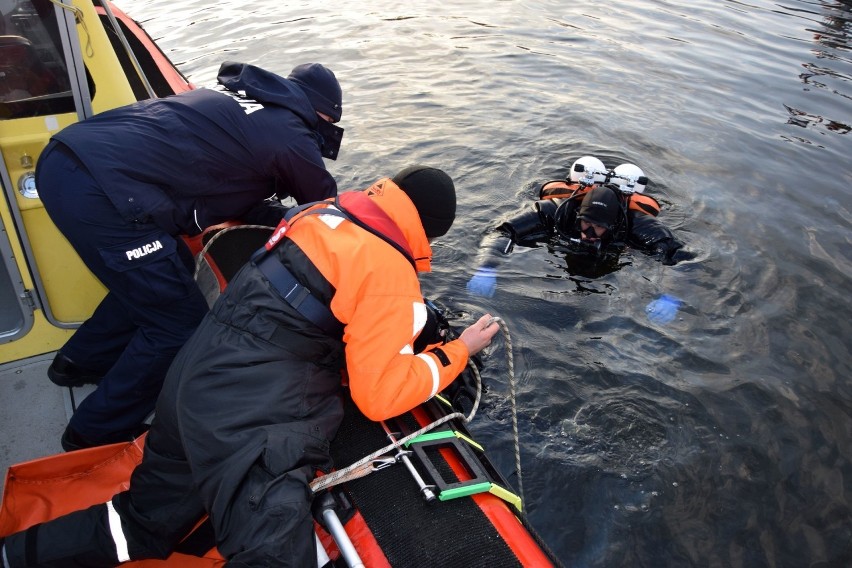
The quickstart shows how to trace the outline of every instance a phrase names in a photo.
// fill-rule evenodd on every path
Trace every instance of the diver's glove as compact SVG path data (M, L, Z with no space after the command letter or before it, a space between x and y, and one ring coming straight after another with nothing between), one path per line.
M497 270L489 267L480 267L476 272L472 278L468 282L466 287L468 291L477 296L492 297L496 289L496 284Z
M646 307L646 312L649 319L652 323L661 324L667 324L674 320L677 315L681 300L673 296L663 294L657 299L649 303Z
M650 254L660 259L664 265L673 266L680 262L694 259L696 255L691 252L686 250L683 243L673 238L666 238L654 244L650 250Z

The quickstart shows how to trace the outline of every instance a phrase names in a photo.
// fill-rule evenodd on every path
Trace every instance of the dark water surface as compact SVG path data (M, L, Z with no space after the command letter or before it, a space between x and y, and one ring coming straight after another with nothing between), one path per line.
M852 566L852 387L850 383L852 188L852 4L847 0L800 1L643 0L615 2L466 0L416 3L350 0L346 3L119 0L196 84L209 85L224 58L257 63L285 75L297 63L319 60L335 70L344 88L344 142L339 161L328 164L343 189L360 188L413 162L440 166L455 178L460 194L458 222L436 248L435 273L424 276L424 291L467 319L488 311L507 320L514 346L524 492L529 519L567 566ZM465 292L482 234L498 218L528 203L534 194L529 182L565 175L572 161L583 154L595 154L611 167L626 161L638 163L653 182L646 191L664 202L663 218L686 242L697 258L669 268L639 253L624 253L616 270L594 278L575 273L558 251L545 247L516 252L502 268L495 298L476 298ZM505 475L514 470L506 342L500 339L487 357L487 395L473 428ZM650 322L645 306L663 293L683 300L677 318L667 325Z

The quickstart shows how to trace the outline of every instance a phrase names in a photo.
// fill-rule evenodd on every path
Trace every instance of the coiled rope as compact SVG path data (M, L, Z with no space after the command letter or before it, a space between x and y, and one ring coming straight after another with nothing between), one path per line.
M310 483L310 487L315 493L344 482L360 478L380 469L373 462L378 458L393 451L397 451L409 441L453 419L460 419L467 425L473 420L481 400L482 388L481 376L477 367L472 361L468 361L468 366L471 370L476 380L476 394L473 406L468 416L460 412L453 412L394 442L370 454L348 466L317 478ZM500 318L493 318L502 330L506 343L509 373L510 395L515 456L515 467L518 480L518 494L523 502L523 492L521 470L519 440L519 432L517 422L516 395L516 386L511 337L506 323Z

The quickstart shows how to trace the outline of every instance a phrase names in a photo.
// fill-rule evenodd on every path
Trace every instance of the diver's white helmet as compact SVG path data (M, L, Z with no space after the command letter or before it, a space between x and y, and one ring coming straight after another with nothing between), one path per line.
M570 182L575 183L582 182L588 185L598 182L605 181L607 170L602 161L592 156L583 156L575 161L572 165L570 173ZM582 166L581 171L578 171L578 165Z
M621 191L628 193L640 193L644 192L645 187L648 182L648 179L640 168L634 164L626 163L616 167L613 171L611 182L617 184Z

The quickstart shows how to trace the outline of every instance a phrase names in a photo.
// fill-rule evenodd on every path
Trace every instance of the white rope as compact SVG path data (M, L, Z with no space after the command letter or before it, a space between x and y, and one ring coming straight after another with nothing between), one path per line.
M422 428L368 455L347 467L333 472L315 479L311 482L310 486L314 493L352 479L366 475L374 470L363 471L363 465L370 463L376 458L395 450L399 450L402 446L411 440L453 419L460 419L465 423L472 421L477 411L481 398L481 378L475 364L469 361L468 366L472 369L477 383L477 392L473 407L469 415L465 417L463 413L457 412L444 416Z
M461 412L455 412L443 417L420 429L368 455L347 467L322 476L312 481L310 486L314 493L341 483L362 477L378 469L365 467L378 457L401 448L405 444L411 440L453 419L461 419L465 424L469 424L474 418L481 400L482 390L482 383L480 374L476 366L471 360L467 362L476 379L476 396L470 413L466 418ZM523 492L516 401L516 384L511 337L506 323L500 318L495 318L504 334L507 348L507 355L509 371L510 397L515 457L515 467L518 479L518 495L523 502Z
M517 416L516 393L516 381L514 369L513 352L511 337L506 323L501 318L497 320L504 334L507 347L507 357L509 377L510 397L515 458L515 467L518 480L518 494L523 502L523 491L519 441L519 433Z

